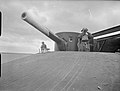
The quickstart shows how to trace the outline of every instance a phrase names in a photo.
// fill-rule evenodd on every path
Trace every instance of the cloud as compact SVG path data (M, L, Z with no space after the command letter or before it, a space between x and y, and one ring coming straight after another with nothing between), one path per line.
M52 52L54 49L54 45L53 47L54 43L55 42L48 40L50 41L44 40L40 40L36 38L37 39L26 39L23 37L12 35L8 34L10 35L4 36L3 35L0 41L0 47L1 51L0 49L1 52L7 52L5 51L10 52L15 52L16 49L16 52L24 52L29 53L27 52L33 53L31 52L36 53L38 53L38 51L41 45L42 41L44 41L47 45L48 49L49 47Z
M30 13L30 15L33 15L31 16L35 19L33 20L39 21L39 22L42 26L43 24L46 25L46 24L49 20L49 17L46 12L40 12L38 8L34 7L33 7L28 10L26 11Z

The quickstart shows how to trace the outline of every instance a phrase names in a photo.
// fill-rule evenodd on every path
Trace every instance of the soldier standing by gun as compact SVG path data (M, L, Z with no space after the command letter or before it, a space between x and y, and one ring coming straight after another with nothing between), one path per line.
M83 32L79 34L78 37L78 41L77 45L78 47L78 51L90 51L90 40L94 38L93 37L91 33L89 33L87 28L84 28L80 31Z
M45 53L47 51L47 47L45 43L43 42L42 41L41 49L41 53Z

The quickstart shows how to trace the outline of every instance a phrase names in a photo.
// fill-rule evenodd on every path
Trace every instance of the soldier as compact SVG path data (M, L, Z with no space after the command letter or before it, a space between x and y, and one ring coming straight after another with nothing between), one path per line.
M42 41L41 49L41 53L43 53L47 51L47 47L45 43L43 42Z
M94 39L93 38L92 34L88 32L88 29L86 28L84 28L80 31L83 32L79 34L78 37L78 41L77 45L78 47L78 51L90 51L90 40Z

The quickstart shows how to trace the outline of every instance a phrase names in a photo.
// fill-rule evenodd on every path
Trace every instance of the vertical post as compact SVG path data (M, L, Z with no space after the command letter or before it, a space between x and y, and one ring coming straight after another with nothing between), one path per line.
M0 25L1 23L0 27L1 25L0 30L0 35L1 37L2 25L2 12L0 10ZM0 78L1 76L1 60L0 62ZM1 58L1 53L0 55L0 60Z
M0 10L0 25L1 23L0 27L1 25L0 30L0 35L1 37L2 25L2 12Z

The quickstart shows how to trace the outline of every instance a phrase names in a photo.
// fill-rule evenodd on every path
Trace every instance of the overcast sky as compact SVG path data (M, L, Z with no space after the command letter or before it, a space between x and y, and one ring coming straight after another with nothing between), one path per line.
M52 1L29 0L0 0L0 9L3 13L3 28L2 35L0 38L0 52L14 52L37 53L42 41L44 41L51 50L52 52L54 49L54 42L48 38L40 32L25 22L21 19L21 15L24 11L31 10L39 13L39 19L41 19L41 24L46 26L54 33L66 31L75 32L80 32L80 30L84 27L88 28L91 33L104 29L115 26L120 24L120 2L118 1L59 1L52 0Z

